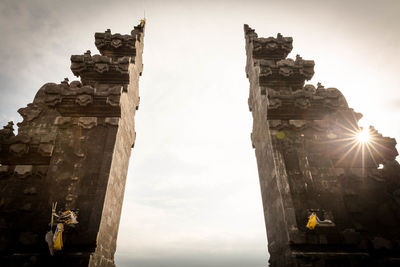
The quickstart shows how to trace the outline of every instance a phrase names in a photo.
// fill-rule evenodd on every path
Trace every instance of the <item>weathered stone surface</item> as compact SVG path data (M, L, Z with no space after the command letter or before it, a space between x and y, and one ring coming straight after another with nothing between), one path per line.
M79 117L78 125L86 129L89 129L94 127L97 126L97 117L81 117L80 119Z
M0 130L0 140L8 139L14 136L14 130L13 126L14 124L11 120L7 125L3 127L4 128Z
M78 104L82 106L86 106L91 103L93 102L93 97L89 95L83 94L78 96L77 96L76 100L74 101Z
M52 154L54 147L54 145L52 144L40 144L38 149L39 153L43 155L44 156L50 157Z
M3 174L8 172L9 170L9 166L7 165L1 165L0 168L0 174Z
M9 150L12 153L14 153L20 156L24 154L28 153L29 149L29 146L26 144L16 143L18 144L14 144L10 145Z
M293 39L290 37L283 37L279 32L276 38L272 37L266 38L259 38L255 31L246 25L244 26L245 33L252 41L252 56L255 58L263 58L284 59L290 53L293 47L292 45Z
M31 174L32 172L33 166L31 165L17 165L14 170L15 174L21 177L24 177Z
M32 232L23 232L20 234L19 241L24 245L33 245L38 243L39 239L39 235Z
M136 53L136 48L135 44L137 39L135 38L139 37L138 41L140 41L140 34L138 37L133 30L131 35L112 34L110 29L108 29L103 33L95 33L95 45L102 55L112 57L121 57L126 56L135 57Z
M37 193L37 191L35 187L29 187L31 188L27 188L24 190L24 194L27 194L32 195Z
M18 111L24 117L15 136L12 121L0 131L0 266L115 266L114 255L131 147L135 140L135 131L134 118L139 101L138 82L143 67L142 60L144 33L144 21L132 31L131 35L96 35L96 41L102 55L91 56L88 52L82 56L72 56L71 68L75 74L81 77L81 81L71 81L66 79L60 83L47 83L40 88L32 103ZM51 257L44 237L49 228L51 205L54 201L58 203L58 210L65 209L79 210L79 223L76 228L65 229L63 250Z
M122 57L113 59L107 56L96 55L92 56L89 50L83 55L75 55L71 56L71 70L77 77L81 77L82 83L85 85L93 85L97 82L109 84L129 84L129 71L130 57Z
M97 83L93 80L89 82L94 86L88 85L82 85L82 83L78 81L74 81L70 84L66 81L59 84L51 83L46 84L38 91L43 93L35 100L38 102L43 101L47 106L54 107L60 112L62 116L58 117L55 122L57 124L69 123L70 117L89 116L95 116L99 117L108 116L120 116L120 109L119 102L123 89L126 85L105 83L101 84Z
M28 107L19 109L18 111L26 121L30 121L38 117L40 114L42 110L40 107L34 104L29 104Z
M105 124L114 126L118 126L119 122L120 119L117 117L107 117L109 118L105 118Z
M292 48L292 38L279 35L275 38L259 38L252 28L244 25L247 59L246 73L250 83L249 108L253 116L253 129L251 137L257 160L266 224L271 266L393 266L400 261L400 165L395 159L398 154L395 148L396 143L394 139L382 136L372 126L369 130L371 142L363 144L357 141L356 134L362 129L357 125L361 115L348 107L346 100L337 88L325 88L321 85L304 85L304 81L312 78L314 62L303 60L300 56L296 56L296 60L285 59ZM313 231L306 228L308 217L312 212L316 213L321 222ZM384 168L377 169L380 163Z
M56 125L65 125L71 122L71 118L69 117L65 117L60 116L56 117L56 119L54 123Z

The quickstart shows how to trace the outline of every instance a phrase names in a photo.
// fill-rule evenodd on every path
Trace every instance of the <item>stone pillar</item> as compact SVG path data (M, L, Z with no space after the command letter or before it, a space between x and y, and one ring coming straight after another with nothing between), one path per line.
M305 85L305 81L311 79L314 73L314 61L306 60L297 55L295 60L286 57L292 50L292 38L278 34L276 38L259 38L253 29L245 24L244 29L245 33L247 58L246 73L250 83L249 107L253 117L253 129L251 137L257 160L267 233L270 258L270 266L394 266L400 263L400 167L395 158L398 154L395 148L396 142L393 138L384 137L371 126L369 130L370 142L362 143L357 139L357 135L362 129L357 124L362 115L349 108L344 97L338 89L321 86ZM314 212L322 222L313 230L306 228L307 220Z
M82 55L71 55L71 71L82 80L70 82L66 79L59 84L47 83L38 92L32 104L19 110L24 119L19 125L18 134L14 135L12 122L0 132L0 266L114 266L114 255L130 154L135 141L135 128L134 117L139 105L138 83L143 67L142 60L144 29L143 21L129 35L111 34L110 30L95 34L95 43L101 55L91 55L90 50ZM49 229L52 202L58 202L58 209L79 209L79 225L64 232L64 249L51 257L43 237Z

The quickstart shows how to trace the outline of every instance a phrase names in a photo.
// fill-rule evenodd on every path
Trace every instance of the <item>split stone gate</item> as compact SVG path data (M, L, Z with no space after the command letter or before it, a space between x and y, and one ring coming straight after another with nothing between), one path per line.
M371 141L366 143L357 142L356 135L360 130L357 122L362 116L349 108L343 95L336 89L304 84L314 75L314 62L297 56L295 60L286 58L292 48L292 37L259 38L252 28L244 25L247 57L246 73L250 83L249 107L254 121L251 138L257 159L267 232L270 266L400 266L400 174L395 140L381 135L374 128L370 128ZM18 124L18 134L14 135L14 125L10 122L0 132L0 266L115 266L114 256L129 159L135 140L135 113L139 106L138 81L143 69L142 58L145 22L143 21L128 35L112 34L110 30L95 34L95 43L101 55L91 55L90 50L82 55L71 55L71 70L81 80L71 82L66 79L59 84L47 83L39 90L32 103L18 110L24 120ZM79 226L67 230L63 250L50 257L44 234L48 231L51 207L55 201L62 209L79 211ZM310 214L315 214L320 222L315 229L307 229L306 224Z

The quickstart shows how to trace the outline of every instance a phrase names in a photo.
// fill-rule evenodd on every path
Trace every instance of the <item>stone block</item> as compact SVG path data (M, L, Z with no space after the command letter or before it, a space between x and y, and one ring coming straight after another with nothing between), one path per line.
M53 152L54 146L53 144L40 144L38 150L38 151L42 156L49 157L51 156Z
M22 207L21 205L19 209L22 211L28 212L32 211L32 203L25 203L27 204L23 204Z
M28 245L28 246L37 244L39 240L39 236L35 233L31 232L21 232L19 236L19 242L23 244L24 245Z
M391 249L393 246L391 241L381 237L375 237L372 241L372 243L375 249Z
M8 165L0 165L0 175L8 173L10 168Z
M86 129L90 129L96 126L97 126L97 117L80 117L78 123L79 126Z
M16 143L18 144L11 144L9 148L10 152L16 154L17 156L21 156L29 152L29 146L26 144Z
M35 166L35 174L40 176L42 177L46 176L48 170L48 166L46 165L38 165L40 166Z
M56 118L54 122L55 125L62 126L69 125L67 124L71 123L72 119L71 117L65 117L60 116L56 117Z
M78 105L83 106L87 106L87 105L92 103L93 101L93 97L90 95L82 94L84 95L81 95L77 96L75 101Z
M25 177L32 174L33 166L31 165L17 165L14 170L15 175L16 175L20 177Z
M355 229L351 228L346 228L348 229L344 229L341 233L343 237L344 243L347 244L351 244L355 245L359 243L361 240L361 236L360 232L355 231Z
M118 117L109 117L105 118L105 123L106 125L117 126L119 125L120 118Z
M35 187L31 187L24 189L24 194L28 195L32 195L37 194L37 191Z

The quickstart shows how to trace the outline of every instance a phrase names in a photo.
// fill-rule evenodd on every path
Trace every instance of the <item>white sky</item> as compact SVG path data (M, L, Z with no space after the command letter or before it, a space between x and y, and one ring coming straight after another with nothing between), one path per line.
M143 15L145 9L147 20L144 55L144 71L140 83L141 106L136 116L137 139L131 160L120 227L116 260L118 266L153 267L218 267L252 267L265 266L267 261L265 229L260 196L255 156L250 141L252 120L247 105L249 83L246 78L243 24L248 23L262 37L275 36L278 32L294 38L292 58L298 53L305 59L315 59L315 75L310 84L320 82L327 87L336 87L342 91L352 108L365 115L364 124L373 124L382 134L400 139L400 99L399 88L400 32L399 1L93 1L15 1L3 0L0 4L0 29L2 36L0 51L2 62L0 69L0 124L5 125L8 120L21 121L16 110L31 102L38 89L46 82L60 82L65 77L75 79L69 69L71 54L80 54L89 49L95 54L94 32L102 32L109 27L113 32L128 33Z

